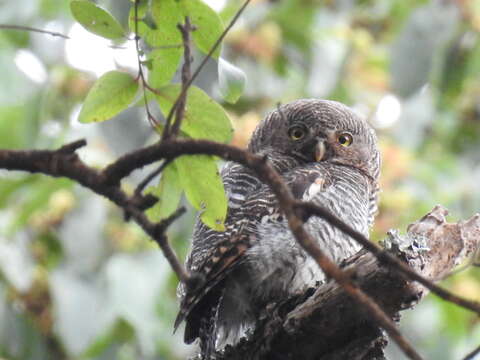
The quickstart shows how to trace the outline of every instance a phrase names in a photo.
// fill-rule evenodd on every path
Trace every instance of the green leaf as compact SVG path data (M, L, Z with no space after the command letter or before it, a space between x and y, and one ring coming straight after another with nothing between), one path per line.
M131 7L129 12L128 23L129 28L132 33L136 32L137 29L137 35L143 37L147 31L148 31L149 27L146 21L148 17L148 1L142 0L137 5L137 18L135 15L135 6ZM138 22L137 26L136 26L135 22Z
M31 183L35 183L36 177L34 176L27 176L17 179L10 179L6 178L4 179L0 179L0 208L3 208L9 205L8 204L15 192L23 188L28 186L31 191Z
M182 124L181 130L191 137L196 138L202 138L220 142L228 143L231 139L233 130L229 119L224 109L199 88L193 86L188 89L185 114ZM180 93L181 89L181 85L177 84L173 84L159 89L159 93L156 97L163 114L167 116L174 102Z
M125 37L125 32L120 24L110 13L88 0L75 0L70 3L70 8L73 16L84 28L93 33L108 39L117 39Z
M16 211L7 231L12 233L23 227L29 220L32 215L36 212L46 208L48 205L49 200L52 194L63 188L68 188L72 186L72 181L65 179L41 178L37 178L36 183L32 183L30 186L26 196L18 210Z
M152 2L151 9L152 13L157 29L149 31L145 34L145 38L148 44L149 44L153 47L182 45L182 39L181 34L176 25L183 22L183 17L177 0L155 0Z
M87 96L79 116L79 121L83 123L98 122L110 119L128 107L134 99L138 89L138 82L127 73L116 71L111 71L106 73L96 81Z
M169 216L177 209L181 196L183 190L182 189L179 177L178 172L174 163L172 163L164 169L158 186L150 187L148 192L158 197L159 200L152 208L148 209L146 213L151 221L158 221Z
M152 60L152 69L149 71L148 80L149 85L154 88L158 88L165 85L169 83L175 74L181 59L183 51L182 48L164 48L162 49L153 50L149 55L148 58Z
M219 80L219 89L222 96L227 102L231 103L235 103L239 98L242 94L244 89L246 80L246 76L243 71L234 65L225 60L220 57L218 66Z
M179 65L183 53L182 38L176 24L183 23L183 18L181 10L176 0L153 1L151 9L153 20L156 26L155 28L149 28L144 30L144 37L147 43L153 48L148 57L151 62L151 68L149 72L148 79L149 85L154 88L158 88L169 83L173 77Z
M224 225L227 209L227 201L222 181L220 177L215 159L213 157L205 155L196 155L192 156L184 156L177 158L174 162L178 170L179 178L188 200L197 210L201 211L200 217L204 224L213 229L219 231L224 231Z
M220 17L217 13L201 0L182 0L181 5L184 16L189 16L192 23L196 28L192 35L194 41L197 46L202 52L207 53L210 51L214 44L224 31L224 26ZM219 45L212 55L215 59L219 57L221 50L221 45Z

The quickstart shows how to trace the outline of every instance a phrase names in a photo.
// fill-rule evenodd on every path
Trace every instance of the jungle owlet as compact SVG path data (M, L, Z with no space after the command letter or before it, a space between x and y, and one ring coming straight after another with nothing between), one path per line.
M195 227L191 251L186 263L188 271L199 275L203 280L196 289L187 289L181 284L178 291L181 301L181 308L175 324L175 329L185 318L186 324L184 339L187 344L199 337L204 359L209 357L210 353L236 341L253 325L260 309L270 302L278 301L303 292L325 278L318 266L297 244L270 188L259 180L250 170L239 164L228 161L222 171L223 181L229 201L225 232L217 232L208 228L198 220ZM248 147L251 152L265 156L280 174L291 189L295 198L319 204L366 236L377 209L378 182L380 159L374 130L347 107L335 101L307 99L289 103L270 113L256 128ZM306 229L326 253L337 263L357 252L361 248L354 240L319 217L311 217L306 224Z

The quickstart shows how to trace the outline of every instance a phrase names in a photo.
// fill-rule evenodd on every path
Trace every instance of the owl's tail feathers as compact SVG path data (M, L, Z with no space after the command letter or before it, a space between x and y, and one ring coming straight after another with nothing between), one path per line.
M219 309L222 303L225 289L222 289L220 295L217 299L218 299L217 303L210 307L206 312L204 317L200 320L200 325L198 329L202 359L206 360L213 359L212 355L216 353L217 347L217 343L219 327Z
M205 323L205 319L214 319L217 311L217 306L220 300L220 296L219 291L222 291L222 287L215 287L223 278L216 278L218 279L213 279L202 287L194 289L192 293L188 292L182 301L180 310L174 324L174 332L175 332L184 319L186 323L184 335L184 342L188 344L192 343L197 337L201 337L201 330L205 334L214 330L208 330L213 325Z
M249 239L247 235L236 238L231 247L226 247L226 251L221 251L222 246L219 246L218 255L217 253L213 256L211 261L204 265L204 275L200 275L202 280L192 287L188 287L185 295L182 300L179 313L175 321L174 328L174 333L183 320L186 320L186 325L184 338L184 342L188 344L192 343L198 335L199 320L212 308L216 309L219 299L219 294L215 289L222 288L222 286L217 286L236 266L244 253L248 248L247 242Z

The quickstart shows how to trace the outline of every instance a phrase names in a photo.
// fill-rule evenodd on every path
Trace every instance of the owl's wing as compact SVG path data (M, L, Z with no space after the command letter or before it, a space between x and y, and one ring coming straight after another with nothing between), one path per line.
M248 170L238 164L230 162L222 169L222 176L225 189L228 199L228 208L224 232L218 232L207 227L197 218L193 236L191 252L186 262L187 269L201 277L201 283L197 288L187 289L184 284L180 284L178 294L181 300L180 311L175 322L175 330L186 317L187 323L185 331L185 342L188 343L194 340L198 335L198 325L194 319L189 319L189 315L192 311L201 301L206 302L206 296L235 266L238 261L249 247L250 235L243 231L243 225L248 221L244 215L244 202L250 192L263 184ZM204 311L200 309L196 313Z
M190 343L197 337L199 324L202 313L218 302L218 295L211 294L212 290L229 274L242 259L243 255L254 241L259 241L256 230L259 225L271 221L281 221L280 213L275 196L267 185L259 183L257 187L245 194L243 204L235 208L230 207L225 224L226 232L218 232L208 228L198 220L195 228L192 253L196 256L187 258L187 268L203 277L201 286L194 289L182 289L180 311L175 322L175 330L183 320L187 317L187 325L185 331L185 342ZM303 200L309 200L317 196L319 192L325 191L331 184L330 179L323 166L318 165L297 168L284 175L285 180L295 198ZM196 309L207 300L210 296L214 297L211 304L207 304L207 309Z
M185 293L182 295L180 310L175 321L174 328L176 330L182 321L189 316L193 309L198 306L201 301L204 301L211 291L219 282L225 278L230 271L234 269L236 263L240 260L242 256L248 248L250 240L248 234L237 234L228 238L225 236L219 236L219 238L225 238L224 240L216 239L218 245L211 254L194 272L201 277L201 282L199 287L192 289L185 289ZM199 320L203 315L203 310L194 318L187 320L187 324L185 329L184 342L191 343L198 335ZM213 299L213 304L209 305L214 307L218 299ZM207 309L210 306L206 304Z

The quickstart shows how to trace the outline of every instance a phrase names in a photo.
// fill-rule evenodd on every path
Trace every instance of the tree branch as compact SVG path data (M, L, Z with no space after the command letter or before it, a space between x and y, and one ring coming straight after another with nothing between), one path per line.
M375 321L352 299L346 293L343 287L331 281L314 289L308 290L304 296L269 305L269 309L260 317L253 335L243 341L237 346L228 348L224 354L217 354L217 360L226 359L319 359L323 360L344 359L376 359L383 358L383 350L387 340ZM403 238L392 232L385 242L389 253L402 259L408 267L432 281L439 279L468 257L480 243L480 216L476 215L467 221L451 224L447 223L445 219L447 212L443 207L435 207L432 211L416 223L409 226L409 233ZM399 320L399 311L413 307L417 303L428 293L425 288L402 276L392 267L385 267L382 262L364 248L341 265L344 272L349 273L359 287L372 297L391 318Z
M182 39L184 50L184 62L182 66L181 77L182 83L182 87L175 113L176 114L174 123L171 126L171 118L167 118L162 138L165 139L169 137L176 137L180 128L180 126L184 116L187 96L188 84L191 78L191 64L193 60L191 52L191 48L190 33L196 29L192 26L188 16L185 16L185 25L179 24L177 26L182 35Z
M0 29L11 30L25 31L41 33L50 35L56 37L60 37L66 39L70 39L70 37L64 34L57 32L40 29L27 26L16 25L10 24L0 24Z
M479 353L480 355L480 344L479 346L468 354L467 354L463 360L475 360L476 357Z
M190 278L184 269L168 242L165 232L168 226L174 219L182 214L180 210L170 218L157 223L152 223L143 212L147 208L146 204L153 205L150 197L135 196L131 198L122 190L118 182L114 185L106 183L103 174L95 169L86 165L74 151L86 145L86 140L79 140L53 151L45 150L0 150L0 168L8 170L20 170L35 173L41 173L55 177L65 177L73 180L96 193L105 197L121 208L134 219L153 240L157 242L171 266L181 281L188 282Z

